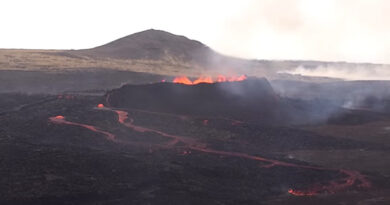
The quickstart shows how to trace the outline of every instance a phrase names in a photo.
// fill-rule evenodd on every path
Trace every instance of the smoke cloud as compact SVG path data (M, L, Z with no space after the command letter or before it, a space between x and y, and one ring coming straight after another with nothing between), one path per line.
M301 75L305 76L324 77L338 78L346 80L390 80L390 66L355 66L351 67L341 66L340 67L336 66L321 66L314 68L308 68L302 66L290 71L283 71L280 73L285 73Z
M262 59L283 59L306 60L337 61L362 62L390 63L390 41L388 37L390 33L390 1L382 0L365 1L361 0L287 0L262 0L249 3L246 10L243 10L225 22L225 30L219 35L223 37L215 47L220 50L232 55Z

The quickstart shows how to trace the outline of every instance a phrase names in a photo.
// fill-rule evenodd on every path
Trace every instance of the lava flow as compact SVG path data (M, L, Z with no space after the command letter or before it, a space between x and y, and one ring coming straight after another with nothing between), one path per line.
M184 76L180 76L176 77L173 81L173 83L177 83L189 85L195 85L201 83L207 83L224 82L228 82L243 81L247 79L247 77L246 75L242 75L237 77L234 76L228 77L222 75L218 75L216 79L214 79L210 76L202 76L197 79L193 81L191 81L188 77Z
M111 133L101 130L101 129L94 126L90 125L83 124L69 121L66 120L64 116L58 115L60 116L50 117L49 120L50 122L58 124L63 124L77 126L85 128L94 132L99 133L105 135L107 140L108 140L116 142L116 136Z
M130 118L128 112L98 105L97 108L103 108L100 110L106 110L115 112L118 117L118 122L123 125L138 132L149 132L157 134L170 139L170 141L164 145L155 145L157 146L168 148L172 148L179 143L187 149L182 155L192 154L190 150L222 156L235 157L262 162L268 164L260 166L263 168L269 168L277 166L324 171L336 171L345 176L344 178L329 181L324 185L315 185L306 190L299 190L291 188L286 191L290 194L296 196L311 196L323 193L335 193L349 188L355 186L362 188L369 188L371 185L370 181L363 175L357 171L338 169L326 168L306 165L302 165L265 158L263 157L251 155L245 153L225 151L208 148L206 144L199 142L195 139L166 133L162 131L157 130L137 125L134 125L134 119ZM67 121L64 116L57 116L55 117L50 117L49 120L54 123L71 125L83 127L97 133L105 135L107 140L113 141L119 143L123 142L116 139L115 135L90 125Z
M301 165L269 159L258 156L249 155L245 153L233 152L217 150L208 147L204 144L197 141L193 139L181 136L173 135L157 130L152 129L136 125L134 125L134 119L128 117L128 112L120 110L111 110L118 114L118 122L136 131L141 132L153 132L165 137L171 138L173 140L167 145L173 146L179 142L181 142L186 145L188 149L190 149L201 152L223 156L236 157L264 162L269 163L269 164L261 167L268 168L276 166L289 167L316 170L337 171L346 176L346 177L340 180L333 180L328 182L327 185L317 185L308 190L301 190L289 189L287 192L295 196L310 196L319 194L324 193L334 193L338 191L344 190L355 185L362 188L369 188L371 185L370 181L367 180L365 176L360 173L356 171L318 167L315 166Z
M168 142L167 146L170 147L175 145L179 142L181 142L189 146L205 147L205 144L197 142L197 141L191 138L190 138L179 136L168 134L161 131L139 126L133 124L134 120L133 119L128 117L128 112L123 111L119 110L113 110L118 116L118 122L136 131L141 132L152 132L171 139L173 141Z

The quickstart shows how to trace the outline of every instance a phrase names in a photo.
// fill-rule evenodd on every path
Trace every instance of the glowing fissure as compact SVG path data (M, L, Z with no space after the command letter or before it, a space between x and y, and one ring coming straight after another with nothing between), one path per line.
M214 79L210 76L202 76L197 79L193 81L191 81L188 77L184 76L180 76L176 77L173 81L173 83L177 83L189 85L195 85L201 83L207 83L224 82L228 82L243 81L247 79L247 77L246 75L236 76L231 76L229 77L221 75L218 75L216 79L215 77Z

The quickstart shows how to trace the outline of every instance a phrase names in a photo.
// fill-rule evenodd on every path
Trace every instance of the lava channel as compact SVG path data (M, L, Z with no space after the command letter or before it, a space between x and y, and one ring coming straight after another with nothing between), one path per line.
M170 148L176 145L180 142L184 144L189 149L205 153L231 157L237 157L252 160L269 163L262 168L268 168L276 166L316 170L337 171L347 177L344 178L330 181L325 185L316 185L306 190L299 190L291 188L287 192L292 195L297 196L311 196L323 193L335 193L356 185L361 188L368 188L371 186L371 182L363 175L359 172L350 170L326 168L313 166L295 164L251 155L245 153L224 151L208 148L205 143L201 143L192 138L170 134L157 130L133 124L135 120L128 117L128 112L121 110L104 107L100 110L109 110L115 112L118 117L118 122L123 125L138 132L148 132L155 133L168 138L172 140L162 147L166 147ZM55 117L50 117L49 121L53 123L70 125L82 127L91 130L91 131L105 135L107 140L119 142L114 135L97 127L90 125L68 121L66 120L64 116L57 116ZM191 152L186 151L185 154L190 154Z
M59 115L59 116L51 117L50 116L49 121L56 124L63 124L77 126L82 127L97 133L103 134L106 138L107 140L115 142L117 141L115 135L109 132L101 130L101 129L91 125L87 125L85 124L68 121L66 120L64 116Z
M245 153L224 151L208 148L206 144L197 141L191 138L170 134L157 130L133 124L135 120L128 117L128 112L121 110L106 108L106 110L113 110L118 116L118 122L126 126L127 127L139 132L152 132L171 139L173 140L167 146L173 146L180 142L186 145L188 149L205 153L214 154L222 156L236 157L268 163L270 164L261 167L268 168L276 166L316 170L335 171L347 176L344 178L330 181L325 185L316 185L307 190L297 190L292 188L287 191L290 194L296 196L311 196L323 193L335 193L356 185L361 188L367 188L371 187L371 182L362 174L356 171L340 169L336 169L305 165L301 165L265 158L258 156L249 155Z

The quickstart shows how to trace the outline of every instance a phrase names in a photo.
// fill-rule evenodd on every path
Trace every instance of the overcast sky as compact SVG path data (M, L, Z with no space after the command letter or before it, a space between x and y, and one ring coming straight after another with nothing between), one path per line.
M264 59L304 59L338 61L390 63L390 1L384 0L201 0L100 0L0 0L0 48L7 48L79 49L94 47L133 33L151 28L164 30L201 41L219 52L240 57Z

